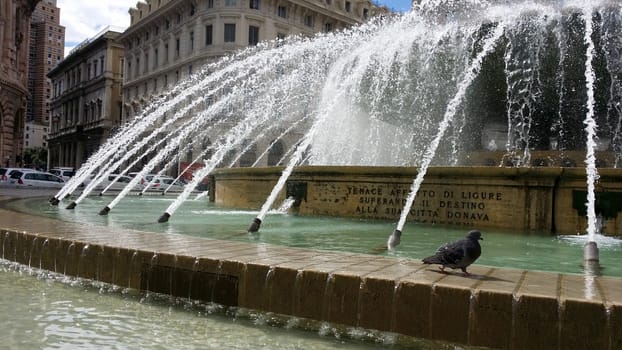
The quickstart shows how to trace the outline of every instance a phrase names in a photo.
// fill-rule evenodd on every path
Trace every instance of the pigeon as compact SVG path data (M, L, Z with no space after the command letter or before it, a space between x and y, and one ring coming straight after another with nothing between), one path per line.
M423 259L423 264L441 264L440 271L445 273L444 268L447 267L454 269L461 269L466 276L468 276L467 267L477 260L481 254L481 247L478 240L484 240L481 236L481 232L477 230L471 230L465 238L460 240L448 243L438 248L435 254Z

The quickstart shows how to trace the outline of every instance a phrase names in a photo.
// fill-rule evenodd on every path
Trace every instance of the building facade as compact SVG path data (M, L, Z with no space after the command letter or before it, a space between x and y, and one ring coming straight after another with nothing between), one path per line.
M49 106L51 95L51 83L47 75L55 65L63 59L64 55L65 29L60 23L60 9L56 6L57 0L42 0L36 7L32 15L30 38L29 70L28 85L30 96L28 100L26 117L27 129L24 135L24 147L45 147L44 143L49 125Z
M130 9L131 24L119 39L125 46L125 71L123 91L124 100L124 118L135 115L150 97L167 89L192 73L211 60L262 41L280 38L293 34L309 34L336 30L360 23L376 15L388 12L386 8L376 6L369 0L164 0L147 0L138 2L135 8Z
M86 40L74 48L65 59L52 69L48 75L52 84L52 97L50 112L51 116L48 139L48 167L58 166L78 168L108 137L115 127L121 122L121 95L123 47L117 40L121 32L107 27L92 38Z
M3 166L11 166L22 165L23 137L28 91L28 67L30 22L32 13L40 0L1 0L0 5L0 161Z

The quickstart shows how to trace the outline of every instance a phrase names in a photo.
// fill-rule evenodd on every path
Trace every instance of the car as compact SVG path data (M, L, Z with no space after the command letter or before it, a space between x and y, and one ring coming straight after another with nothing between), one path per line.
M184 189L184 185L181 181L176 181L173 177L162 175L149 174L144 176L144 185L149 186L147 190L154 191L164 191L166 190L174 192L177 191L181 191Z
M62 178L47 172L43 172L30 169L31 170L21 170L13 171L8 182L19 187L23 186L26 187L34 187L57 188L62 188L66 182Z
M8 183L11 175L14 171L23 170L33 170L35 169L25 168L0 168L0 182L3 182Z
M76 174L74 168L68 167L55 167L51 169L50 168L49 173L60 177L67 181Z
M119 191L124 189L129 183L133 179L130 177L125 175L115 174L110 174L105 178L92 189L97 190L105 190L114 180L114 183L110 186L109 190L115 190ZM143 190L143 185L138 183L132 190ZM89 182L93 181L93 175L82 184L86 186Z
M184 188L185 184L182 182L178 180L176 181L175 179L166 177L168 178L156 179L157 180L161 182L161 188L163 191L180 192L184 190Z

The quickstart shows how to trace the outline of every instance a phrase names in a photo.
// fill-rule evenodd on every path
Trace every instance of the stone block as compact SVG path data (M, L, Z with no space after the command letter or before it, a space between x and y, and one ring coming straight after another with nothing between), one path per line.
M519 298L515 307L512 344L511 349L528 349L533 350L559 349L559 307L557 298L553 296L549 296L528 294L522 294Z
M598 349L608 349L609 337L607 327L607 316L604 304L600 302L592 302L585 300L568 299L563 301L563 310L561 316L561 321L560 348L565 350ZM590 320L586 323L582 320Z
M269 274L270 270L270 267L266 265L246 264L245 267L246 267L241 279L240 288L242 292L239 305L246 308L261 310L264 310L268 303L268 291L267 286L270 282L269 279L273 277Z
M272 275L268 282L267 288L269 302L267 311L288 315L293 315L293 306L298 270L279 267L274 267Z
M77 264L76 272L76 276L82 278L96 280L98 276L98 263L100 252L102 248L98 245L84 244L79 254Z
M609 325L610 341L610 345L609 349L622 349L622 304L615 303L609 306Z
M330 322L347 325L355 326L358 322L358 313L359 295L361 280L359 276L351 275L334 274L328 277L326 289L327 307L325 316L323 320Z
M41 252L40 264L40 268L51 271L56 271L55 264L55 257L56 247L60 241L55 238L47 238L42 245Z
M324 272L308 270L303 270L297 277L293 305L293 315L295 316L317 320L321 320L328 305L325 293L327 288L328 273Z
M394 305L395 313L393 317L393 324L392 331L398 333L420 338L428 338L430 335L430 308L432 296L432 284L408 281L410 282L401 282L397 285Z
M467 343L468 335L468 328L471 293L470 288L454 287L446 285L434 285L431 296L430 327L430 334L431 338L446 341L462 343Z
M359 321L358 326L369 329L374 329L384 331L391 331L392 316L394 308L395 286L395 280L372 278L364 278L360 286L359 301Z
M97 262L98 266L97 271L97 279L102 282L109 283L113 283L115 270L114 261L114 255L118 253L119 248L102 245L98 253L98 257Z
M410 336L424 338L428 338L430 334L430 312L432 288L432 283L425 283L408 281L398 283L395 293L396 293L395 301L392 331L398 333Z
M510 348L510 344L512 325L513 297L511 293L505 293L497 291L481 290L474 294L472 310L469 322L469 344L471 345L502 349L506 349Z

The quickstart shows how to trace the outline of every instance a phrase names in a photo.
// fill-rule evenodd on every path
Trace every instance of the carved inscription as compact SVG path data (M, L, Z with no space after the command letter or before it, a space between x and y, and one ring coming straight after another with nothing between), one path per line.
M408 216L409 220L418 222L457 225L471 225L491 221L491 208L495 208L493 204L504 200L504 193L499 191L488 191L470 190L456 185L454 186L430 186L420 188ZM399 217L407 201L410 190L407 186L398 184L394 185L380 184L345 185L345 199L353 211L352 216L364 218L379 218L390 219Z

